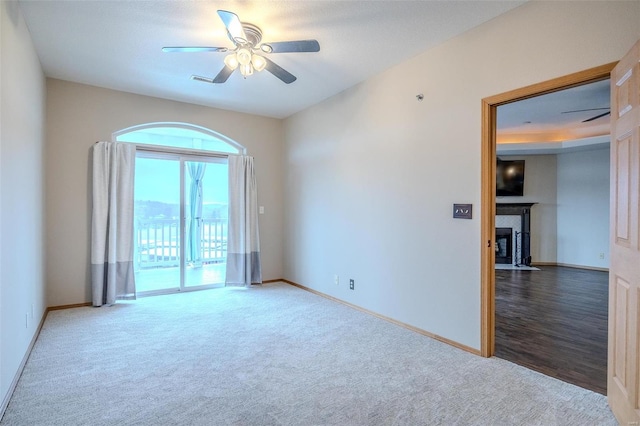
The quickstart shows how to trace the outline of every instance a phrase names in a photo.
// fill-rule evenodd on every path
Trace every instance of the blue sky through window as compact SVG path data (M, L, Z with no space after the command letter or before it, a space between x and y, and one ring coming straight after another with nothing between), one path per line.
M135 192L137 201L154 201L162 203L179 205L180 184L179 173L180 168L179 161L139 157L136 159ZM204 206L223 205L228 205L228 180L227 163L207 163L203 180ZM187 173L186 178L187 184L189 180Z

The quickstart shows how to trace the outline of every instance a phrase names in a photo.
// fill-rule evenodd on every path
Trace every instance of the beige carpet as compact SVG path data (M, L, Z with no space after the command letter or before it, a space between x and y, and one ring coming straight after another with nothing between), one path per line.
M147 298L110 307L69 309L50 313L0 425L601 425L616 424L603 396L503 361L478 357L286 284L269 284L253 289L221 289Z

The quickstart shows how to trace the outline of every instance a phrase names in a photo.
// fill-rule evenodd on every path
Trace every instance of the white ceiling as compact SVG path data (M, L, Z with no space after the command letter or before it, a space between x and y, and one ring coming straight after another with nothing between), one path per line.
M497 131L498 153L503 154L527 154L532 149L538 149L537 153L555 153L561 151L601 148L609 144L610 116L606 115L588 122L583 121L608 112L610 107L610 79L600 81L500 106L497 112Z
M46 76L101 87L271 117L283 118L319 102L428 49L522 4L524 0L490 1L263 1L160 1L114 0L106 1L20 0L21 7ZM317 53L294 53L272 54L269 58L299 78L288 86L264 70L244 79L236 71L225 84L217 85L189 80L192 74L213 78L223 66L224 53L162 53L162 46L209 46L232 47L223 25L216 12L219 8L235 12L242 21L257 25L263 30L263 42L317 39L322 49Z

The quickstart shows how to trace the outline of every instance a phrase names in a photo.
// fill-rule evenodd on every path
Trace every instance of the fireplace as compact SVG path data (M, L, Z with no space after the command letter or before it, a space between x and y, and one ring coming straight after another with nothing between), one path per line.
M513 235L512 228L496 228L495 259L495 264L512 264L512 255L513 251L512 247L513 239Z
M496 235L495 239L496 263L530 266L532 261L531 254L531 233L531 207L536 203L498 203L496 206ZM507 229L510 233L507 237ZM506 253L502 252L506 249Z

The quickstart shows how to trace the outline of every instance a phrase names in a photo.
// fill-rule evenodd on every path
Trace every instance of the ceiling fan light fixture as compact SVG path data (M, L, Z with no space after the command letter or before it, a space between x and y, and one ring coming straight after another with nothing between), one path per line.
M253 74L253 67L250 62L247 64L241 64L240 67L240 71L244 78Z
M266 66L266 61L264 57L255 54L253 55L252 56L251 63L254 69L259 72L263 70Z
M237 60L240 65L247 65L251 63L252 54L251 53L249 49L245 48L241 48L236 52Z
M266 57L264 54L296 52L317 52L321 49L317 40L304 40L284 41L261 44L262 38L262 30L255 25L241 21L235 13L225 10L218 10L217 12L225 27L229 38L234 45L231 49L224 47L201 47L193 46L163 47L163 52L217 52L226 53L224 60L225 65L212 80L201 76L194 80L220 84L225 83L234 71L238 68L244 78L258 71L266 70L284 83L289 85L297 80L295 76Z
M234 70L238 67L239 63L237 57L235 53L226 56L224 60L225 65L231 69Z

